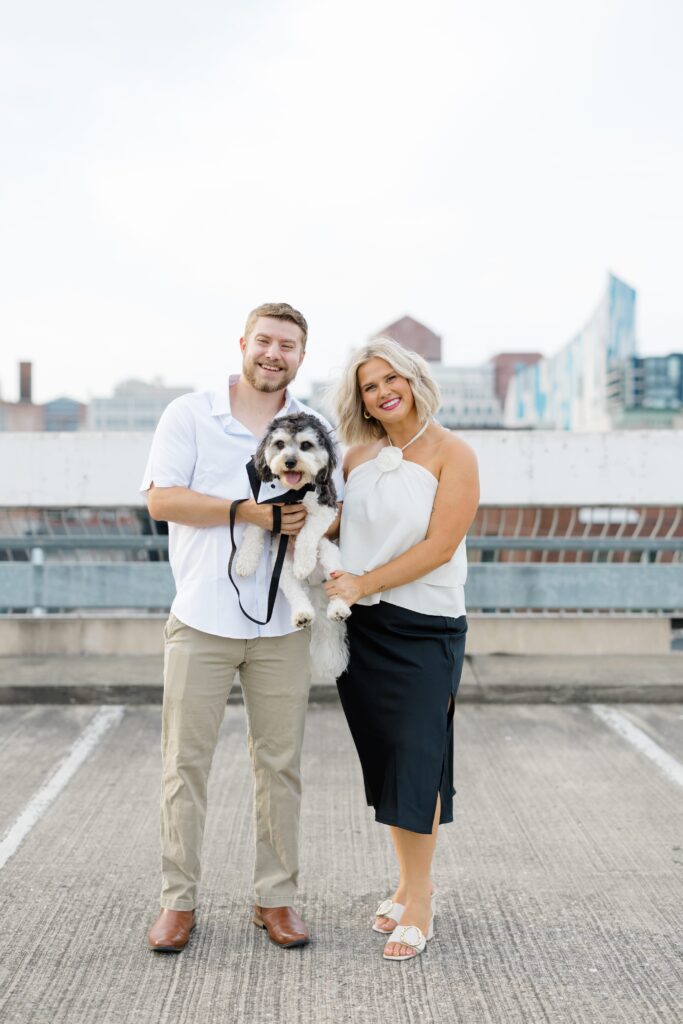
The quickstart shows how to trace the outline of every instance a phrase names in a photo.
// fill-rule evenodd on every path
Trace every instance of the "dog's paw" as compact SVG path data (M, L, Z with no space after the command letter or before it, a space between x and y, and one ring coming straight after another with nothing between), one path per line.
M336 597L331 599L327 608L327 617L331 620L337 622L344 622L351 614L351 610L347 604L340 598Z
M237 575L241 577L247 577L251 575L255 572L259 562L255 562L253 558L246 556L238 555L235 565Z
M298 629L304 628L312 624L315 618L315 614L312 608L308 609L301 609L293 612L292 621L293 626Z
M317 557L315 553L311 555L305 552L297 555L296 551L293 562L293 571L295 578L301 581L305 580L314 572L317 562Z

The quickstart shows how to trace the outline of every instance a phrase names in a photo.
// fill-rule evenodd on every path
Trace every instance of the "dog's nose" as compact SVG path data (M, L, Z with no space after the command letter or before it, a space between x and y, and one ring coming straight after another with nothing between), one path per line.
M288 469L293 469L296 465L296 459L291 457L286 459L285 460L285 467Z

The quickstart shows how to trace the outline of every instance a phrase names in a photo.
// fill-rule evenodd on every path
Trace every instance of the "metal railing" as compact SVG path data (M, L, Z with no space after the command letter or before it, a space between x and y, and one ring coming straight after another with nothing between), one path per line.
M677 562L683 560L683 506L583 506L527 507L481 507L469 534L468 542L471 549L498 551L500 561L609 561L632 561Z
M469 609L485 613L537 615L560 614L633 614L678 617L683 607L683 507L675 506L555 506L481 507L468 536L469 579L466 597Z
M636 615L683 616L683 507L490 507L481 508L468 534L469 575L466 591L468 609L482 614L565 615ZM0 509L0 614L104 611L164 611L170 606L174 591L168 558L166 524L154 522L142 508L38 508Z

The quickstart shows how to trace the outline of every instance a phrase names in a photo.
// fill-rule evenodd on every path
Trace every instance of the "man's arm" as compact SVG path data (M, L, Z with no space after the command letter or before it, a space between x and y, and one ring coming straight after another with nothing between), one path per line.
M157 487L152 483L147 494L147 505L150 516L155 520L162 520L195 527L225 526L229 523L231 500L201 494L185 487ZM251 523L268 531L272 530L273 522L272 507L266 504L258 504L251 498L239 504L236 513L236 523ZM306 511L302 505L280 506L282 519L281 530L283 534L296 535L302 529L306 516Z

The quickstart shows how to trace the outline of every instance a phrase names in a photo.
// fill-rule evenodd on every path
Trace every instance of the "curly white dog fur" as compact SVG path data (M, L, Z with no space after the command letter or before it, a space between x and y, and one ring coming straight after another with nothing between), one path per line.
M308 510L305 523L296 539L293 555L289 544L278 585L289 601L292 611L292 623L297 629L313 624L311 650L317 672L322 676L338 676L345 669L348 658L344 621L352 611L341 598L333 598L327 605L326 615L318 616L316 612L324 602L325 595L322 586L314 586L310 593L302 583L319 584L333 572L342 570L338 547L324 536L337 515L336 494L332 478L336 457L333 443L320 420L309 414L300 413L273 419L255 455L254 464L259 478L267 483L277 477L292 493L310 487L302 497L296 497ZM254 573L260 561L266 534L260 527L250 524L246 527L236 562L237 575L244 577ZM278 538L274 536L272 544L273 559L278 546Z

